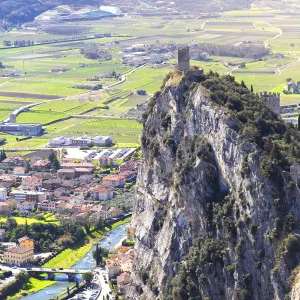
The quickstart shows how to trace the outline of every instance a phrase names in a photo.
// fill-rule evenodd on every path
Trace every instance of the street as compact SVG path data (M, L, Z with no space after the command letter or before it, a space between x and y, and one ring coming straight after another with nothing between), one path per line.
M12 271L13 276L11 276L7 278L3 279L5 280L0 280L0 288L1 288L14 280L16 275L21 271L17 268L13 268L2 265L0 265L1 272L2 271Z
M98 283L100 284L101 290L100 294L99 295L96 299L102 300L104 299L106 300L107 295L109 295L109 299L112 300L116 299L115 298L112 294L109 284L107 271L103 268L98 267L96 268L95 269L95 274L97 278Z

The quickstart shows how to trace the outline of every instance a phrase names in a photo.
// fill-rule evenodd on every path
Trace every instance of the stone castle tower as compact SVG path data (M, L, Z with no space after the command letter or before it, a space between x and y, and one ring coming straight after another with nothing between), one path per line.
M178 50L178 70L184 72L185 72L189 71L190 67L190 57L189 48L187 45L186 47L180 48Z
M261 98L265 100L266 104L268 104L270 108L271 108L274 113L279 114L280 112L280 93L276 93L266 92L262 93L262 92L258 94L258 92L256 95Z

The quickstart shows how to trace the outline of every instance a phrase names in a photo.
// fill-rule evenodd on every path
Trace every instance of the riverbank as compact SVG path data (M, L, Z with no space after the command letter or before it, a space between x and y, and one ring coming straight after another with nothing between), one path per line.
M87 241L83 241L79 243L77 243L63 251L55 257L42 266L48 268L54 268L58 267L63 268L70 268L86 255L92 248L95 244L105 237L104 234L109 232L109 231L114 229L131 221L131 216L120 221L116 222L111 225L111 228L105 227L105 231L100 231L100 230L92 232L91 234L86 236Z
M103 231L94 231L90 234L86 236L85 240L70 247L66 249L45 264L44 263L44 267L55 268L70 268L85 257L92 249L94 245L106 237L105 234L131 221L131 216L119 221L111 224L110 228L106 227ZM29 282L30 284L25 285L23 289L17 292L8 299L20 299L27 295L34 294L41 291L46 288L58 283L56 281L42 280L31 277ZM91 260L94 258L90 257L89 259Z
M32 277L28 280L30 281L21 288L23 289L17 292L13 295L8 297L7 299L11 300L14 299L20 299L27 295L29 295L37 292L45 288L55 284L56 282L54 281L39 279Z

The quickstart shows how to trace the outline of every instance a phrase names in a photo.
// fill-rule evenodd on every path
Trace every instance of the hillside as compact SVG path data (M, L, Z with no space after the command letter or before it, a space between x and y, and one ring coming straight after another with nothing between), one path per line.
M266 105L265 101L251 92L243 83L239 84L229 75L223 76L210 72L207 76L198 71L190 71L184 76L178 73L171 74L161 92L154 96L144 117L144 127L141 139L143 152L137 185L137 196L132 223L135 229L135 240L136 262L134 268L134 286L127 295L131 299L179 299L248 300L290 299L287 295L293 296L298 288L297 266L300 262L300 229L299 225L300 209L300 190L290 172L290 167L300 160L300 133L291 125L287 125Z
M59 5L76 4L92 4L99 3L99 1L91 0L47 0L43 1L37 0L0 0L0 19L4 21L4 23L15 24L21 24L25 22L31 21L38 15L42 13Z
M172 1L160 1L150 0L146 1L134 0L130 0L125 2L120 0L103 0L103 4L104 3L108 5L114 4L120 7L122 10L124 12L136 14L145 14L149 15L154 14L175 14L173 13L182 14L214 13L222 11L243 9L250 8L250 4L252 3L252 0L230 0L226 1L212 0L195 1L189 0L182 1L178 0Z
M162 14L167 12L172 13L176 12L183 13L202 13L206 12L210 13L220 11L238 9L244 9L250 7L251 0L235 0L221 1L215 0L209 1L208 0L195 2L190 0L169 2L160 1L159 3L153 0L145 2L138 0L123 1L117 0L110 1L106 0L101 1L93 0L52 0L54 1L47 0L43 1L35 0L0 0L0 19L4 21L4 24L20 24L31 21L40 14L59 5L96 5L98 6L102 4L113 5L119 6L123 12L133 13L156 14Z

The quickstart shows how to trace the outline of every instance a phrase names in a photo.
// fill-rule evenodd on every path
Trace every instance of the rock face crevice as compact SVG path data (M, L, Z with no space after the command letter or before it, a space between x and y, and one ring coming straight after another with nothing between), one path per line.
M293 185L289 172L280 171L279 184L263 176L260 169L262 151L256 144L248 141L243 136L240 124L229 111L211 100L211 92L202 85L203 77L192 71L184 76L174 73L161 92L156 94L149 105L141 139L143 154L138 176L136 201L132 225L135 230L135 246L136 256L133 275L134 285L128 293L127 298L133 299L283 299L290 291L288 280L292 270L299 264L300 258L297 246L293 251L285 247L288 237L295 238L295 243L300 242L297 235L300 212L300 191ZM288 229L290 222L295 225Z

